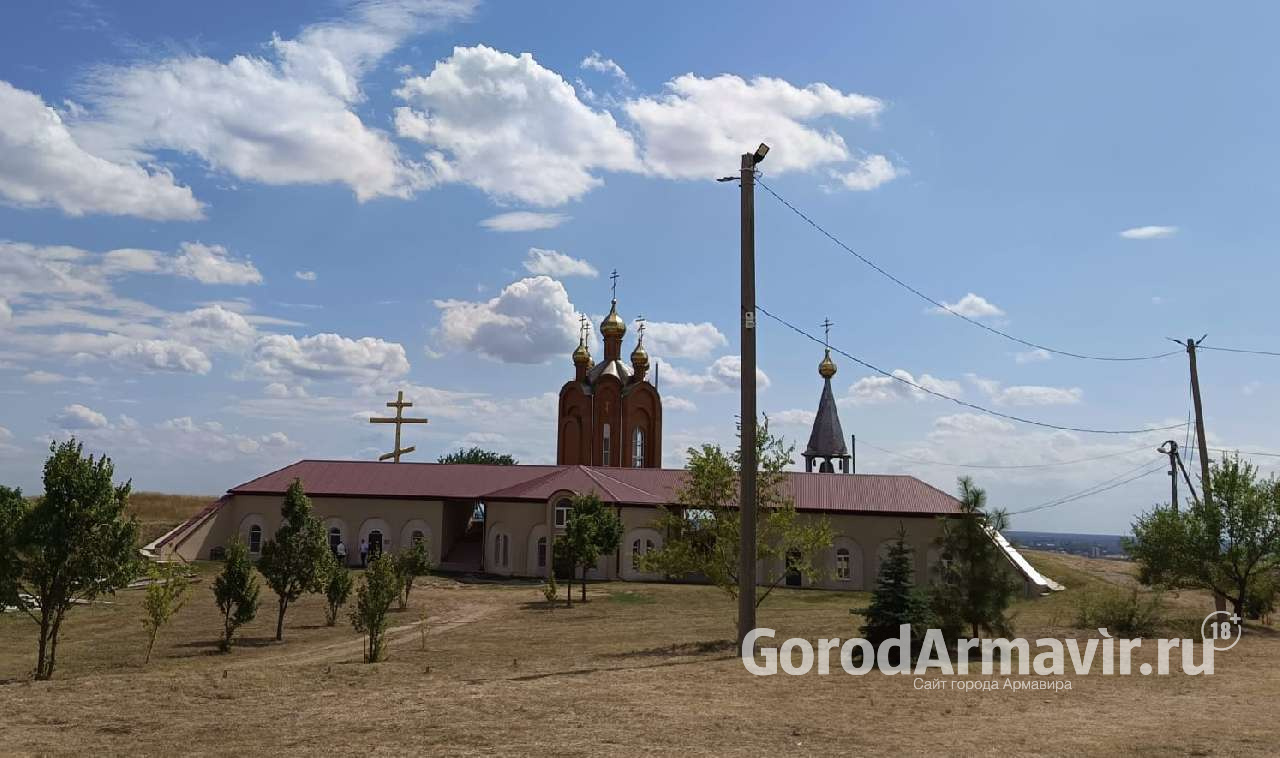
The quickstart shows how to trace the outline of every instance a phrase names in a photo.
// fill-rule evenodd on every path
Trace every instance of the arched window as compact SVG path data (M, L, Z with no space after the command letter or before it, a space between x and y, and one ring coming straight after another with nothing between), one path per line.
M509 565L509 536L503 533L495 534L494 543L494 566L504 568Z
M545 568L547 564L547 537L542 537L538 539L536 548L537 556L537 567L540 569Z
M567 499L563 499L558 501L555 507L554 519L554 523L557 528L562 528L566 526L569 513L571 510L571 501Z
M250 553L255 555L260 554L262 545L262 527L256 524L250 527L248 545Z
M374 529L369 532L367 539L368 547L368 555L370 559L378 556L382 554L384 549L384 539L382 531L378 529Z
M328 534L328 540L331 551L336 553L338 544L342 541L341 530L339 527L334 526L329 529Z
M633 467L641 468L644 467L644 459L645 437L644 430L638 426L634 429L633 436L633 446L632 461Z
M413 530L411 538L411 544L415 545L421 543L425 540L425 535L423 531L419 530Z
M632 567L633 571L640 571L640 560L643 555L656 549L655 543L650 539L644 539L638 538L632 542Z
M604 423L602 431L603 440L602 447L602 460L600 465L607 466L611 465L611 428L609 423Z
M836 578L840 581L849 581L851 577L850 566L850 551L845 548L841 548L836 551Z

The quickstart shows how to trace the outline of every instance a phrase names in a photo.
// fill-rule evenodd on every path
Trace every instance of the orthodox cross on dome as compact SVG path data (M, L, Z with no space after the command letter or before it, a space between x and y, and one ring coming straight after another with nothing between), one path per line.
M379 461L384 461L390 459L395 463L399 463L401 456L415 451L416 447L412 446L401 448L401 424L427 424L429 419L421 418L407 418L403 416L403 409L414 406L412 402L406 402L403 398L403 391L398 391L396 401L386 403L387 407L392 407L396 409L395 416L390 418L371 417L368 422L376 424L395 424L394 451L380 455Z
M590 326L590 320L585 313L579 313L580 331L580 342L585 344Z
M612 280L611 286L612 292L612 300L616 301L616 293L617 281L619 277L618 272L615 267L612 271L609 278Z
M829 349L829 335L830 327L834 325L827 317L821 325L824 330L824 347Z
M642 315L638 315L636 319L639 341L642 342L644 334L646 330L646 318Z

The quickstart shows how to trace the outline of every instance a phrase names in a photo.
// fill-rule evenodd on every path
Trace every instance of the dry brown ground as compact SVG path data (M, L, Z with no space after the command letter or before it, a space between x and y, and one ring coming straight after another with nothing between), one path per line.
M1275 754L1279 742L1274 719L1280 699L1280 636L1262 629L1217 658L1217 674L1207 677L1071 676L1071 692L941 692L916 690L913 676L846 676L837 665L832 675L751 677L723 641L732 634L733 608L708 586L591 584L591 603L547 611L536 585L463 583L447 578L422 579L408 611L396 614L389 661L374 665L361 664L361 642L347 624L325 628L319 598L308 597L288 614L285 643L271 641L274 608L265 589L263 610L229 656L213 652L218 625L206 567L190 604L163 633L151 664L144 669L139 591L123 592L108 603L74 609L67 622L54 681L30 682L35 625L11 613L0 617L0 751L54 753L163 753L516 754L821 754L1216 755ZM1026 636L1086 636L1070 628L1076 597L1126 573L1125 565L1038 555L1034 559L1072 588L1053 597L1019 604L1018 632ZM847 609L864 605L867 595L783 590L763 607L760 620L784 637L851 637L858 621ZM1209 603L1199 595L1171 598L1175 615L1203 615ZM423 608L429 612L425 650L417 622Z
M139 519L141 534L140 543L144 545L157 538L217 498L213 496L189 495L176 495L153 492L132 492L129 499L129 511Z

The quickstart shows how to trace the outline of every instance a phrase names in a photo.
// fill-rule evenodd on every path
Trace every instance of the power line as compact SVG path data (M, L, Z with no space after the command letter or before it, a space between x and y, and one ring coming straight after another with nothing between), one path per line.
M1163 470L1167 464L1163 461L1158 464L1142 472L1119 481L1115 481L1137 470L1146 468L1148 463L1099 483L1085 490L1045 503L1016 511L1012 511L1007 515L1019 515L1038 511L1060 506L1111 490L1146 477Z
M1025 346L1055 354L1079 359L1118 362L1155 360L1180 353L1183 350L1175 350L1153 355L1137 356L1102 356L1077 353L1053 348L1021 338L960 313L944 303L927 295L884 269L874 262L853 249L782 197L758 177L756 183L792 212L834 243L889 280L939 309L984 330Z
M1091 457L1050 463L1032 464L987 464L957 463L911 457L867 442L859 436L858 445L871 448L906 461L923 465L933 465L960 468L987 469L996 470L1037 469L1080 464L1115 458L1150 450L1149 445L1124 451Z
M797 326L768 311L757 303L755 310L812 341L833 351L868 369L927 394L997 417L1025 424L1061 431L1069 431L1094 434L1131 435L1182 428L1182 424L1141 429L1111 430L1064 426L1034 420L994 410L938 392L884 370L832 345L828 344Z
M1209 346L1201 345L1197 349L1204 350L1210 350L1242 354L1250 354L1276 357L1280 357L1280 352L1274 351L1259 350Z

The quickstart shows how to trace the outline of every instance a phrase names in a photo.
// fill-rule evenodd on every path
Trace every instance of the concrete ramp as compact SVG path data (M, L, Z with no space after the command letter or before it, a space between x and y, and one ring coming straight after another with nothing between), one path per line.
M1024 579L1026 583L1026 592L1027 596L1043 595L1052 592L1061 591L1066 588L1059 583L1043 575L1034 568L999 531L990 528L989 532L993 541L999 546L1006 557Z

